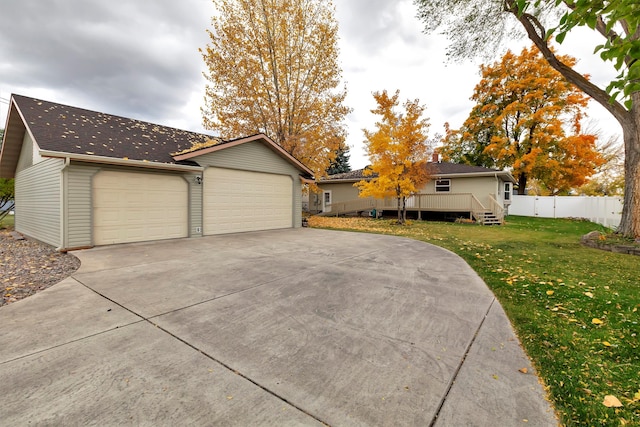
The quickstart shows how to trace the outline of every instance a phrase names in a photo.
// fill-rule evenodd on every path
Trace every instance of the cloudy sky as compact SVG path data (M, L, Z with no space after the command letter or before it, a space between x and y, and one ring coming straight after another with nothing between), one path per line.
M204 48L208 41L206 32L215 9L210 0L119 0L115 2L100 0L4 0L0 17L0 126L5 127L8 97L14 93L194 131L202 131L200 107L203 103L205 80L201 73L205 70L198 48ZM375 117L368 111L374 107L372 92L385 89L392 92L399 88L401 98L419 98L427 107L431 135L443 132L443 124L448 121L455 128L461 125L473 105L469 99L478 80L479 60L458 64L445 63L445 40L436 35L423 35L412 0L335 0L340 29L341 65L348 92L346 103L354 110L347 120L352 168L360 168L368 164L362 141L362 128L373 129ZM567 40L560 51L580 58L579 71L590 74L596 83L605 84L614 74L611 66L590 55L598 39L584 33ZM600 106L590 107L590 116L607 137L621 133L618 126ZM515 51L528 44L524 40L511 46Z

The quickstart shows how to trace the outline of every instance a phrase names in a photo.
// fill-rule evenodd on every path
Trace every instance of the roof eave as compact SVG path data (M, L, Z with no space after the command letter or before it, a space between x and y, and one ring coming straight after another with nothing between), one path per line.
M450 173L446 174L440 173L436 173L432 174L432 178L453 178L476 177L493 177L497 176L515 183L516 181L510 173L506 171L492 171L490 172L475 172L463 173L465 172L457 173Z
M374 178L372 177L363 177L365 178L352 179L354 178L344 179L330 179L317 181L319 185L325 184L340 183L355 183L364 180L370 180Z
M72 153L47 150L39 150L39 154L43 157L56 158L63 158L82 162L106 164L121 166L135 167L151 169L155 169L190 172L201 172L205 168L198 166L194 166L166 163L152 162L140 160L124 159L93 155Z
M28 130L24 120L16 102L12 97L10 102L9 111L7 115L3 140L2 147L0 151L0 178L14 178L25 134Z

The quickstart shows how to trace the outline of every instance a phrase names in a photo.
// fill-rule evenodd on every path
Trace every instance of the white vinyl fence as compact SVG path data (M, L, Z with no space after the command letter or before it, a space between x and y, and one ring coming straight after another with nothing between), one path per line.
M585 218L611 228L616 228L619 224L621 220L622 202L622 198L616 197L563 196L533 196L513 195L512 199L512 203L507 212L511 215L552 218L566 218L570 217L579 218Z

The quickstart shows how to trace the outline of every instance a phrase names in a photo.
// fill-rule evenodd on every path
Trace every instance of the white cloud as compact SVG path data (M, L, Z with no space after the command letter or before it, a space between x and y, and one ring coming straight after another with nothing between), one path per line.
M0 17L0 99L16 93L201 132L201 113L205 84L202 73L206 69L197 48L204 48L208 41L206 30L215 11L211 0L121 0L117 2L98 0L23 0L5 2ZM376 118L368 111L374 107L372 91L400 89L401 99L419 98L426 106L431 125L430 133L442 132L446 120L455 128L464 121L472 105L469 99L479 78L478 63L444 64L446 41L441 36L423 34L412 0L335 0L336 14L340 28L341 64L348 91L346 102L353 110L347 120L352 167L359 168L368 164L362 142L362 128L372 129ZM609 67L591 53L596 42L582 35L567 38L563 49L583 59L578 68L590 72L594 81L601 84L614 76ZM602 107L596 106L590 111L607 134L619 132L619 128ZM0 101L0 123L4 123L7 112L6 104ZM516 50L529 43L525 40L511 46Z

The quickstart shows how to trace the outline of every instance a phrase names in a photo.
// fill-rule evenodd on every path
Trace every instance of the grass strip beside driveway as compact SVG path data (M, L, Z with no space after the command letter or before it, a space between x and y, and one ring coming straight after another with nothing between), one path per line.
M599 425L603 426L640 425L640 257L607 252L584 247L579 242L581 236L593 230L603 231L602 226L586 221L519 217L509 216L504 226L483 227L478 225L415 221L406 226L395 225L392 221L361 218L311 217L308 224L313 227L396 235L435 244L458 254L480 275L494 293L507 313L525 349L537 368L563 424L568 426ZM610 408L608 396L615 396L623 406Z

